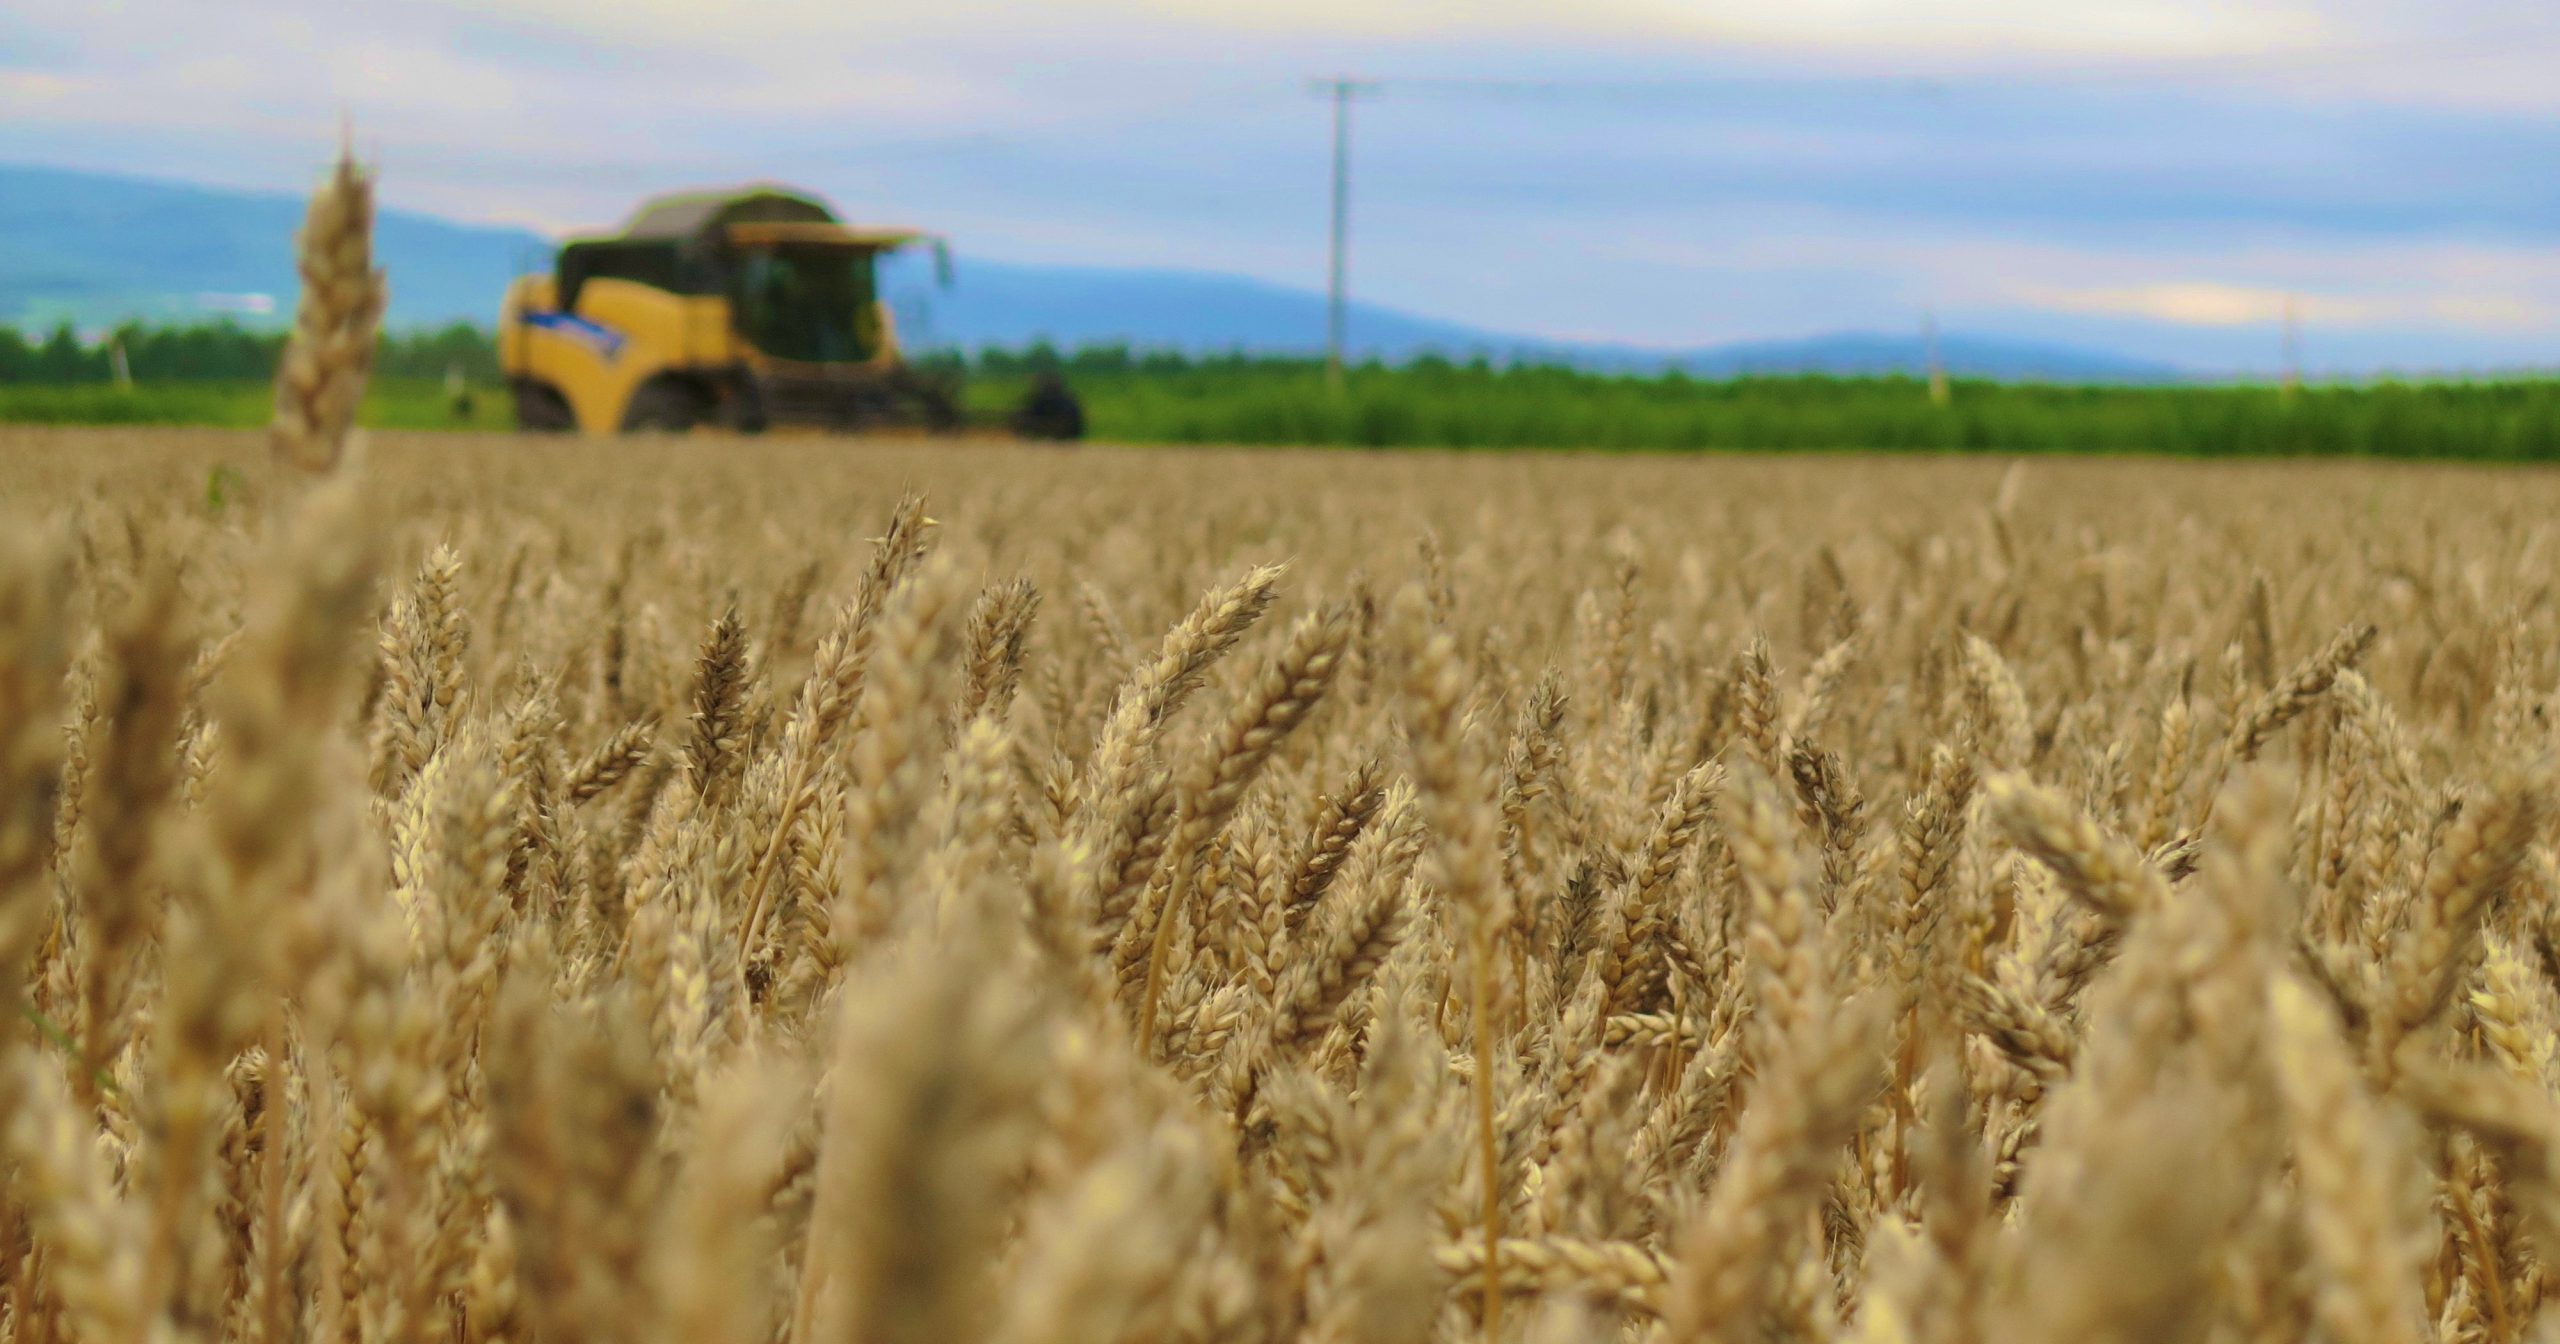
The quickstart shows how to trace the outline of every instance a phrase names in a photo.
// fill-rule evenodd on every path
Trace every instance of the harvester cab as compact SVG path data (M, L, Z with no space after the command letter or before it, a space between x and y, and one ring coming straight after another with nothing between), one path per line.
M948 276L948 259L938 239L915 231L848 227L814 195L775 186L661 197L643 205L619 234L572 240L560 248L551 272L517 278L507 293L500 323L500 357L523 429L600 433L714 426L749 432L783 425L854 431L967 429L956 379L915 367L904 359L890 313L878 291L877 262L884 253L924 244L935 250L937 274ZM1044 437L1046 428L1083 422L1077 416L1015 414L1005 423L1013 432Z

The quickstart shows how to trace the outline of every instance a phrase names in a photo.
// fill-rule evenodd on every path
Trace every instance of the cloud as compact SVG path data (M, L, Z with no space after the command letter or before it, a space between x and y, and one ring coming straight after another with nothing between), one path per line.
M2278 231L2233 231L2148 246L1913 228L1881 237L1871 221L1816 211L1786 211L1735 222L1739 238L1712 244L1660 234L1630 237L1611 250L1623 262L1664 272L1697 274L1713 286L1751 277L1773 284L1864 286L1876 312L1916 312L1923 307L1979 315L2026 311L2128 318L2198 328L2271 327L2282 322L2289 304L2305 326L2364 331L2463 330L2547 340L2560 336L2560 254L2536 245L2486 243L2457 237L2305 239Z
M2560 287L2545 287L2541 294L2414 288L2391 293L2311 293L2202 281L2166 281L2127 287L2024 287L2015 292L2020 301L2060 312L2136 317L2199 327L2261 326L2286 320L2288 313L2301 322L2352 328L2434 327L2547 334L2560 330Z
M2471 108L2560 108L2544 55L2560 28L2525 0L2253 0L2124 0L2110 5L2059 5L2033 0L1800 0L1776 6L1742 0L1592 0L1566 7L1544 0L1300 0L1288 5L1210 5L1191 0L958 0L889 9L816 0L754 0L714 14L689 0L462 0L459 10L491 22L530 24L638 50L745 58L781 70L870 50L903 64L922 58L1019 71L1057 57L1108 64L1115 51L1156 78L1202 60L1234 59L1242 47L1277 43L1322 65L1407 73L1439 67L1447 54L1505 50L1551 60L1579 55L1792 68L1805 73L2215 88L2335 101Z
M73 82L61 76L42 71L0 69L0 109L13 109L23 111L66 100L74 91Z
M2167 322L2210 327L2246 326L2283 320L2287 313L2308 310L2312 317L2329 316L2350 321L2372 318L2376 310L2369 302L2325 299L2309 302L2285 291L2188 280L2113 288L2048 288L2030 285L2017 291L2019 297L2031 303L2061 311L2137 316Z
M856 37L892 43L1028 35L1047 39L1092 32L1163 37L1241 32L1333 43L1415 39L1467 43L1531 38L1594 44L1673 41L1813 53L1884 53L1905 61L1917 55L2017 66L2068 56L2081 62L2249 56L2313 46L2354 30L2320 9L2290 4L2238 5L2207 0L2125 0L2105 7L2058 6L2031 0L1800 0L1783 7L1729 0L1591 0L1567 8L1542 0L1301 0L1285 6L1220 6L1193 0L1088 0L1069 6L1043 0L947 0L936 6L885 10L824 0L758 0L715 19L690 0L464 0L459 9L640 44L689 49L761 47L775 34L806 44Z
M2219 256L2082 259L2081 276L2141 269L2158 278L2131 284L2022 281L2008 291L2018 301L2060 312L2140 317L2201 327L2239 327L2282 322L2289 311L2304 324L2371 331L2425 329L2464 330L2548 339L2560 333L2560 264L2541 249L2487 248L2464 243L2408 242L2388 248L2316 248L2273 255L2245 250ZM2168 278L2202 272L2235 278Z

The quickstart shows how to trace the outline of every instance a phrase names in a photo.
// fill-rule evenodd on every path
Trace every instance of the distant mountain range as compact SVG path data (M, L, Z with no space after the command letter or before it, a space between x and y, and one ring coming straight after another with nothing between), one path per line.
M288 318L297 286L292 247L305 207L299 198L44 168L0 166L0 321L43 327L65 319L88 326L131 317L152 321L209 320L220 316ZM394 211L377 218L376 248L389 274L392 323L439 324L457 320L491 321L507 278L546 255L549 244L529 231L471 225Z
M123 320L277 322L289 317L296 283L290 245L304 206L298 198L49 168L0 165L0 322L38 329L66 321L92 328ZM912 345L1020 347L1042 338L1063 347L1108 342L1189 352L1310 352L1322 341L1324 297L1314 292L1228 275L1167 270L1032 265L971 259L962 255L951 287L939 288L922 256L898 256L884 271L884 293ZM1698 374L1919 372L1927 354L1918 336L1848 333L1686 350L1546 341L1354 302L1346 320L1355 356L1400 360L1426 353L1538 360L1620 372L1682 368ZM390 278L390 322L409 326L491 321L508 278L546 263L551 243L531 232L387 210L377 220L376 250ZM1940 342L1945 363L1958 376L2065 381L2166 381L2192 376L2175 366L2072 347L1951 333Z

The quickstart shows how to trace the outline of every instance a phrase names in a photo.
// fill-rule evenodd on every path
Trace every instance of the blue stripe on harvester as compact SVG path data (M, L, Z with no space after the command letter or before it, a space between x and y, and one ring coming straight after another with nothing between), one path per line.
M525 311L520 317L524 324L564 335L590 348L608 362L618 357L627 340L623 333L567 311Z

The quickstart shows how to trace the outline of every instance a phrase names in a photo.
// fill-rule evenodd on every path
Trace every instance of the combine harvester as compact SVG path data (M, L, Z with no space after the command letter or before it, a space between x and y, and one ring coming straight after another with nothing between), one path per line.
M889 312L878 296L875 265L882 253L921 243L934 247L938 272L948 275L947 254L937 239L914 231L848 227L815 195L786 188L760 187L653 198L616 235L572 240L560 249L552 273L519 277L507 291L500 324L500 356L521 429L566 432L684 431L704 425L744 432L794 425L842 431L966 431L956 380L917 369L904 360ZM1073 439L1084 431L1081 408L1059 379L1044 376L1002 428L1029 438Z

